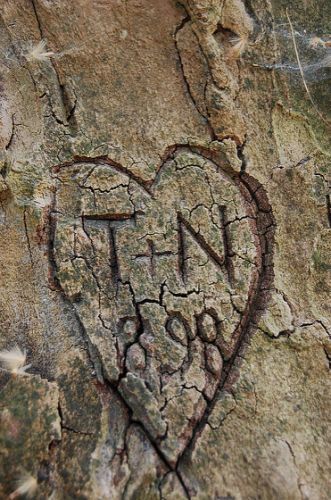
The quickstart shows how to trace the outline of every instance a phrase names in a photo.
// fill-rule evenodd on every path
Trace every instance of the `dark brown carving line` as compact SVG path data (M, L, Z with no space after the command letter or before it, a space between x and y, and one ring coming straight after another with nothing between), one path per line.
M238 376L240 366L245 350L254 331L257 323L267 304L273 280L273 245L275 225L271 208L265 191L261 184L245 172L238 173L233 170L222 153L198 146L174 145L168 149L153 182L146 182L141 179L119 164L106 157L97 157L93 158L76 156L72 161L55 166L52 171L56 175L61 169L79 164L90 163L97 165L108 166L124 174L141 186L147 192L153 197L153 185L163 167L168 161L173 159L177 153L186 152L197 154L210 162L238 187L245 205L246 212L250 219L251 228L256 240L257 258L255 275L251 282L247 304L241 319L232 336L231 342L222 342L221 349L225 354L222 372L218 388L213 398L208 402L206 411L203 416L194 426L191 438L175 463L170 463L159 448L159 443L144 429L160 457L170 469L177 471L178 476L186 491L178 469L179 463L193 448L197 438L205 426L220 391L230 391ZM88 345L91 359L98 373L102 373L102 364L95 348L90 341L82 323L74 307L66 297L57 277L57 270L54 247L57 220L56 203L56 190L49 218L49 254L51 286L61 291L65 299L69 301L81 327L84 338ZM120 394L116 384L104 377L104 384L109 386L117 392L123 403L129 408L127 403ZM226 247L224 262L219 264L225 266L229 279L231 279L231 264L227 256ZM220 207L223 235L227 242L224 208ZM194 231L189 226L188 231Z

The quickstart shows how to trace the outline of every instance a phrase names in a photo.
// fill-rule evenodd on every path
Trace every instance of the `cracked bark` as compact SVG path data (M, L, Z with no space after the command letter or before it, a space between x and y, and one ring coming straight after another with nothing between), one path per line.
M262 8L256 2L197 0L142 2L50 2L26 0L0 6L2 29L0 42L5 54L0 94L4 132L1 136L0 181L0 247L3 289L0 293L1 350L16 342L28 350L34 375L19 378L0 371L12 381L2 393L0 447L9 457L4 465L5 479L0 475L0 497L12 493L19 465L38 478L37 498L182 498L254 498L257 493L267 498L325 498L327 461L323 437L327 418L326 378L330 365L330 330L327 275L331 217L326 154L316 141L325 137L291 72L280 72L280 60L293 57L284 7L276 0ZM295 13L295 34L302 58L312 53L322 61L326 43L325 36L314 42L312 33L323 31L316 0L310 0ZM31 62L27 53L41 39L55 55ZM320 94L322 106L325 79L317 69L314 82L306 78L312 93ZM19 401L27 395L26 412L21 412ZM63 431L54 435L54 421ZM288 471L297 472L293 485ZM44 378L39 388L37 372Z
M146 299L137 302L135 298L135 294L129 282L128 283L132 295L133 301L136 305L136 310L139 320L140 327L137 332L137 334L133 341L126 345L126 350L123 355L124 355L124 361L126 356L125 353L129 348L137 342L144 331L144 322L140 310L140 306L144 304L153 304L153 303L162 305L163 287L161 285L159 301ZM165 439L167 434L160 438L155 439L143 424L142 427L155 445L155 449L162 460L166 465L169 470L173 470L175 471L182 486L187 490L188 486L184 483L179 471L179 463L177 459L174 463L170 463L159 447L161 441ZM220 265L222 267L227 258L227 253L229 250L228 236L225 237L224 233L225 223L221 216L223 229L223 240L225 251L225 260L219 261L213 252L208 246L204 239L200 239L200 237L192 227L188 224L188 229L192 236L202 248L206 248L207 253L214 259L216 265ZM259 215L259 203L262 203L258 200L263 200L262 204L264 213L270 214L270 210L263 197L264 197L263 190L258 190L258 187L255 182L254 187L250 189L254 196L255 201L257 204L256 211L253 210L255 216L251 219L258 221ZM193 429L192 437L188 444L186 449L181 454L185 454L188 449L193 446L196 434L200 433L207 421L209 415L212 410L213 406L206 401L207 408L208 410L197 429ZM236 359L236 355L240 348L241 342L240 340L237 348L236 348L234 353L226 362L223 378L222 386L219 388L223 387L231 371L231 367ZM268 280L263 284L265 291L270 285L270 279L272 275L268 271L265 275L263 270L260 277L261 280ZM63 185L63 181L59 177L62 168L66 169L69 166L74 166L74 163L69 165L62 165L55 168L56 176L60 182L59 189ZM272 219L267 218L267 222L265 222L258 223L258 230L262 235L264 231L263 224L267 224L267 227L272 226ZM104 219L104 216L85 216L85 219L94 220L98 221ZM195 388L199 393L201 393L204 400L204 396L200 390L196 386L184 384L183 389ZM245 182L245 187L242 188L242 192L246 193L247 187L249 184L249 177L246 175ZM173 152L171 152L171 157L173 158L176 151L180 152L185 150L182 148L175 147ZM112 166L111 162L105 162L105 158L99 160L100 165L104 164ZM123 186L127 187L127 184L120 183L115 186L114 190L121 188ZM96 159L86 158L83 160L87 163L94 163ZM123 173L128 174L123 168L119 168L119 165L115 165L117 170ZM158 170L160 176L162 165L166 165L168 161L166 158ZM120 381L126 378L126 371L124 371L119 380ZM105 217L110 220L113 219L118 219L118 216L109 216ZM154 197L150 187L152 187L149 183L149 189L145 190ZM187 294L173 294L182 297L188 296L192 291ZM115 386L111 380L110 382L112 389L117 389L117 383ZM251 321L251 313L245 320L247 325L248 325L247 321ZM101 287L96 276L95 279L98 287L101 291ZM130 406L132 403L135 407L135 403L131 402L127 409L131 412ZM124 392L124 399L122 399L123 403L126 404L126 397ZM165 409L167 405L171 400L166 401L163 410ZM105 189L101 192L110 193L109 189ZM223 347L226 353L229 348L224 345ZM245 329L249 327L241 326L245 335ZM114 284L117 287L116 282L121 280L117 277ZM198 151L198 148L194 148L191 152ZM110 248L115 247L114 240ZM54 263L54 254L50 261ZM92 243L94 253L95 251L95 244ZM257 311L260 306L259 306L254 305ZM272 239L271 232L268 237ZM141 180L139 185L144 185ZM86 186L79 185L84 189ZM180 221L184 220L181 215ZM133 217L128 215L127 219ZM182 232L183 231L179 231L179 237ZM94 275L93 270L91 270L93 277ZM55 213L54 206L52 212ZM89 263L87 267L91 269ZM77 162L81 162L80 158ZM121 398L123 398L123 394L122 392ZM94 193L94 188L91 189ZM194 212L191 209L191 214ZM246 220L246 217L241 218ZM188 223L185 222L186 227ZM211 404L213 399L211 398ZM136 422L136 419L132 420ZM258 286L259 291L260 286ZM238 181L239 177L237 177ZM91 240L90 235L89 238ZM111 268L111 261L110 266Z

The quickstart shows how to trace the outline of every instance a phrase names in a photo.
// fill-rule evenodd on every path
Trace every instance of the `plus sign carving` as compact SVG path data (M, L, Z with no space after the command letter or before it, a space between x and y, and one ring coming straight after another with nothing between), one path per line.
M51 250L55 276L68 300L72 303L83 327L94 357L99 363L99 377L107 378L168 463L174 467L190 441L198 425L202 425L212 407L217 391L230 387L238 370L240 354L252 331L259 311L263 309L272 274L271 264L273 220L263 189L249 176L236 174L228 167L221 168L206 152L182 147L176 149L160 169L152 183L145 182L111 161L102 159L85 159L55 168L55 175L57 184L52 217L53 245Z

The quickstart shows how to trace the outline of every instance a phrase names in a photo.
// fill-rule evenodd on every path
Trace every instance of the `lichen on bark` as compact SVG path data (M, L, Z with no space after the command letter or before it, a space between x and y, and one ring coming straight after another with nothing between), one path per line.
M327 9L320 1L244 0L77 0L5 0L0 7L1 86L0 179L0 351L17 345L28 353L26 374L0 370L0 498L15 497L19 477L31 477L34 498L129 499L222 498L327 499L329 471L328 455L330 364L330 215L327 89L329 79Z

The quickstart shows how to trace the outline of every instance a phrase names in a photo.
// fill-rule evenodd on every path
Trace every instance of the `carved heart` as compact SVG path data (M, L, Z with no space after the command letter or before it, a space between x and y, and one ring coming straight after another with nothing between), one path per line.
M192 436L193 430L211 405L218 387L226 380L258 309L269 277L270 253L266 229L272 226L269 206L248 177L228 173L202 152L183 147L177 149L161 167L151 186L121 167L105 159L85 159L56 168L56 205L53 215L55 221L53 253L57 278L68 299L73 303L91 345L102 362L103 376L115 386L140 423L171 465L175 464Z

